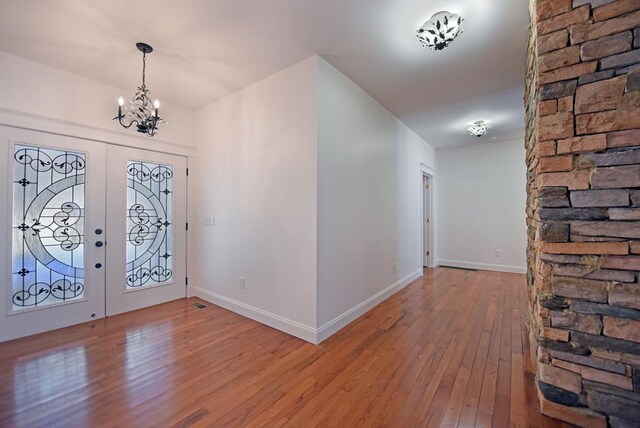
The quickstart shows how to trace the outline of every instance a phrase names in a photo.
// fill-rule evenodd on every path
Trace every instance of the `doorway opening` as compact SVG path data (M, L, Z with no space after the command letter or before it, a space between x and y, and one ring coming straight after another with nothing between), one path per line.
M434 250L433 227L433 176L422 170L421 177L421 227L422 231L421 236L421 255L423 267L428 268L434 266Z

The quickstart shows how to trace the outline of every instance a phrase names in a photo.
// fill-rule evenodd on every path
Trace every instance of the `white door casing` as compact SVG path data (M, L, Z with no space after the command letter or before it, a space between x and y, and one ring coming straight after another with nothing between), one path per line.
M429 195L430 189L430 181L429 176L423 175L423 195L422 199L423 203L422 211L423 231L423 267L431 267L430 259L431 255L430 240L430 221L431 223L430 214L430 199Z
M436 253L435 220L435 193L436 191L435 170L420 162L420 206L419 221L421 229L420 244L420 259L425 267L434 267L437 263Z

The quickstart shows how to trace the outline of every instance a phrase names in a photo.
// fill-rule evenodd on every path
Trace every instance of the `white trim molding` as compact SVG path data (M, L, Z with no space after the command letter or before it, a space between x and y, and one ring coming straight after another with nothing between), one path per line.
M436 262L436 266L447 266L468 269L486 270L511 273L525 274L527 269L526 266L505 265L473 262L455 260L443 259L438 259Z
M396 293L421 276L423 271L421 268L405 277L326 323L318 328L312 327L272 313L199 287L194 287L194 295L201 299L276 329L314 344L319 344L364 314Z
M317 344L328 338L352 322L408 285L418 278L423 275L423 269L420 268L357 305L319 327L317 330Z
M435 169L429 166L422 162L420 162L420 171L432 177L435 177L436 171Z
M195 287L194 291L195 296L216 305L224 308L258 322L289 334L311 343L316 344L317 330L312 327L247 304L227 297L199 287Z

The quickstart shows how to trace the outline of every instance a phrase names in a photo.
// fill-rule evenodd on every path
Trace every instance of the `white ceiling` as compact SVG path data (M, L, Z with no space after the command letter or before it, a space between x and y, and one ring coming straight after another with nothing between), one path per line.
M98 1L76 0L1 0L0 5L0 50L134 91L139 82L141 57L134 45L138 41L148 42L156 49L148 58L147 84L155 97L195 110L314 54L320 54L354 81L435 147L448 147L478 142L464 131L474 120L483 119L494 123L490 138L505 139L523 128L523 90L526 36L528 20L527 2L520 0L148 0L141 1L121 0ZM463 15L466 20L464 33L446 50L439 52L419 48L414 31L434 13L445 9Z

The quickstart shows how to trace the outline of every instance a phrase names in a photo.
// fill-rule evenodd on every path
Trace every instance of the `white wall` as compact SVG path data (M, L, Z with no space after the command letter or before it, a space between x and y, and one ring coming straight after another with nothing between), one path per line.
M422 270L420 225L421 163L434 167L436 154L431 147L345 76L320 57L313 57L196 112L198 151L194 178L198 185L193 189L196 247L192 259L197 271L194 293L217 304L313 342L320 341L421 274ZM215 215L215 226L202 225L206 215ZM240 289L240 277L246 277L246 289Z
M117 113L117 97L122 96L126 99L131 97L137 87L119 88L6 53L0 51L0 123L65 134L73 136L100 140L113 143L180 153L186 153L194 147L194 117L193 112L166 102L162 102L162 93L151 92L161 100L161 115L170 123L160 126L158 135L153 138L138 135L133 129L125 130L115 121L111 120ZM131 70L133 76L137 76L140 70Z
M193 265L197 270L195 289L197 295L250 317L313 341L316 318L316 252L317 182L316 105L315 100L316 58L310 58L225 98L197 112L198 159L191 179L197 183L191 198L196 208L193 237L197 239ZM204 217L209 214L215 216L215 226L204 226ZM246 289L240 289L240 277L246 277Z
M525 273L526 267L526 226L525 222L526 182L525 153L523 140L496 143L480 141L475 145L438 151L438 179L437 210L438 214L436 254L439 264L465 267ZM495 250L502 251L501 257L496 257Z
M435 167L435 152L433 148L344 75L320 57L318 63L318 324L323 338L422 273L421 244L421 181L420 163ZM397 263L397 272L393 272L393 263Z

